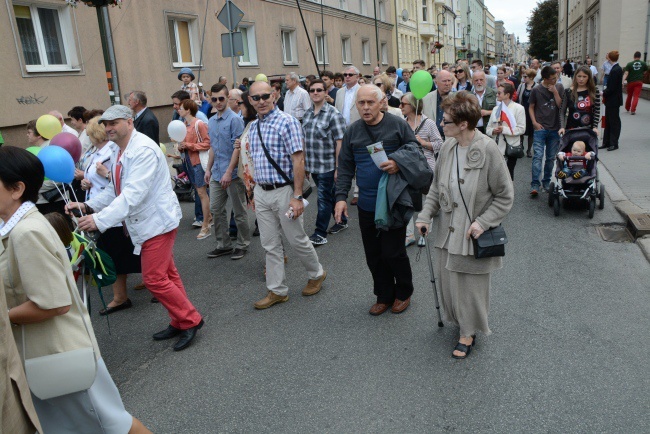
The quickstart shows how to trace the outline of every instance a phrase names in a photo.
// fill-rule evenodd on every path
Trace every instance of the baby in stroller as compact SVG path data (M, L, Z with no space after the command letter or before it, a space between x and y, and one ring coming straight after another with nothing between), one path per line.
M570 177L578 179L588 174L587 170L588 160L592 160L596 155L594 151L586 152L586 145L584 141L574 141L570 153L560 152L557 155L557 159L563 164L561 169L558 171L557 176L560 179L564 179Z

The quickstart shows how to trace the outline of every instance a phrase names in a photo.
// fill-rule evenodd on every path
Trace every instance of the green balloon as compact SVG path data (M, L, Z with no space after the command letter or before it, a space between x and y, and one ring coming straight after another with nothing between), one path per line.
M27 148L26 147L26 152L27 151L36 156L38 155L41 150L41 148L37 146L32 146Z
M411 92L416 99L421 99L425 96L431 91L433 80L429 72L424 70L419 70L413 74L409 83L409 87Z

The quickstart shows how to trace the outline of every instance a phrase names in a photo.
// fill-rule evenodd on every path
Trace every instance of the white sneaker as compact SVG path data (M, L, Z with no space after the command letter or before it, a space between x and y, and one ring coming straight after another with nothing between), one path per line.
M203 224L203 222L201 221L199 221L195 219L193 223L192 224L193 227L196 227L201 228Z

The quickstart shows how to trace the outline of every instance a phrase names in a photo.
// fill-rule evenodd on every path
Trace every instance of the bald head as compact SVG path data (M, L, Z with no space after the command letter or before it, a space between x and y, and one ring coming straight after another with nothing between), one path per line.
M256 81L251 86L249 90L249 102L256 110L260 118L262 118L275 108L274 101L275 101L274 94L270 85L266 82L260 81Z
M448 71L443 69L437 73L435 80L439 95L444 96L448 94L451 90L453 83L453 78L452 74Z
M249 89L249 93L252 94L257 94L254 92L262 92L262 93L271 91L271 87L267 82L261 81L255 81L251 86Z
M58 111L54 110L47 113L57 118L63 127L64 123L64 118L62 114Z

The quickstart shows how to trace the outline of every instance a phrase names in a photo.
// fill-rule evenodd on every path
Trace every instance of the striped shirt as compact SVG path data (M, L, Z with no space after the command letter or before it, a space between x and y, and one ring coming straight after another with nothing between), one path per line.
M297 152L303 151L304 138L302 128L297 119L292 116L281 111L276 107L262 118L251 122L248 137L255 170L254 179L257 184L267 185L287 182L269 162L262 148L258 131L258 124L265 145L271 156L290 179L293 179L293 166L291 155Z
M335 170L336 162L336 141L342 140L346 128L344 118L336 108L325 103L315 116L313 107L307 110L304 116L302 125L305 138L305 171L312 172L318 174L326 173Z

